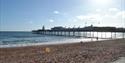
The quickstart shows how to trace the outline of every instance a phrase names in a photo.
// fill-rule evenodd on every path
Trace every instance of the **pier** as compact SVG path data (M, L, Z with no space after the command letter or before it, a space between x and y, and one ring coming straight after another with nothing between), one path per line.
M32 32L37 34L48 35L63 36L71 36L72 37L73 36L78 37L93 38L97 38L98 39L99 38L104 39L108 37L108 38L113 39L111 38L116 38L117 34L118 33L122 33L122 38L125 38L125 28L121 28L111 27L95 27L91 25L91 26L80 28L81 27L75 28L67 28L59 26L58 27L54 27L50 29L45 29L44 25L42 29L34 30ZM110 34L107 34L108 33Z

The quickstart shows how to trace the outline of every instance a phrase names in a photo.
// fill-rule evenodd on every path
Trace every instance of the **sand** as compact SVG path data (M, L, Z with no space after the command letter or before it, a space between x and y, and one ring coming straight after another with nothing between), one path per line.
M101 41L87 42L83 43L83 42L68 44L48 45L30 46L22 47L4 48L0 48L0 63L109 63L113 62L117 60L121 57L125 57L125 39L115 39L113 40L107 40Z

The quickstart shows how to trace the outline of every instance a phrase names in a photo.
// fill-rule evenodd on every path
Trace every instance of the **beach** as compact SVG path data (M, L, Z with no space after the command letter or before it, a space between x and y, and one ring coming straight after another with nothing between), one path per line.
M21 47L16 47L4 48L0 48L0 63L109 63L113 62L117 60L121 57L125 57L125 39L113 39L111 40L96 41L90 42L84 42L70 43L64 44L42 45L29 46Z

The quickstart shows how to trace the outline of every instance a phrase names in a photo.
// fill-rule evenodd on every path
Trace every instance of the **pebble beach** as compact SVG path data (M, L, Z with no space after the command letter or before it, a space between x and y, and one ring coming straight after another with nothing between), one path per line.
M4 48L0 48L0 63L109 63L113 62L117 60L121 57L125 57L125 39L113 39L109 40L98 41L88 42L82 42L82 41L78 43L79 42L75 43L61 44L50 45L52 44L48 45L38 45L32 46L18 47Z

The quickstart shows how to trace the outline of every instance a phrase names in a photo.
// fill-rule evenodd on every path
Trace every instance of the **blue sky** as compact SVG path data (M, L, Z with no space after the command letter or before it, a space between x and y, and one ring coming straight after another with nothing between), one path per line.
M44 24L45 28L50 28L56 26L73 27L82 27L87 26L92 24L95 26L110 26L123 27L125 24L125 0L0 0L0 31L30 31L36 29L41 29Z

